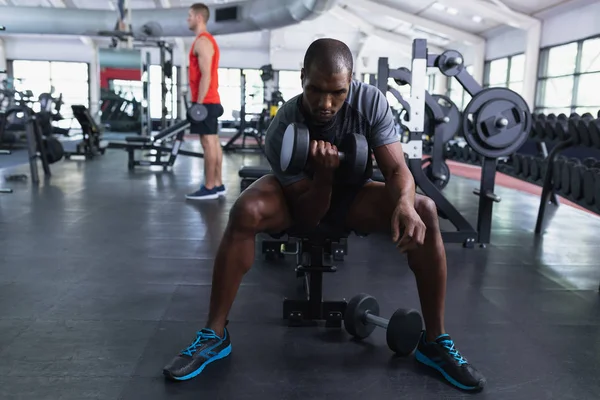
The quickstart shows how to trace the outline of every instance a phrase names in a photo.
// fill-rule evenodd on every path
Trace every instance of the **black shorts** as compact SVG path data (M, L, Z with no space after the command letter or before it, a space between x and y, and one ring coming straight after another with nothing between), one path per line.
M218 134L218 118L223 114L224 110L221 104L204 104L207 109L208 113L206 119L200 122L191 122L190 129L191 134L207 135L214 135Z
M346 220L352 205L358 194L361 191L363 187L368 181L367 180L361 184L353 185L344 185L334 186L332 189L332 194L329 209L321 221L322 224L326 224L340 229L351 230L346 224Z

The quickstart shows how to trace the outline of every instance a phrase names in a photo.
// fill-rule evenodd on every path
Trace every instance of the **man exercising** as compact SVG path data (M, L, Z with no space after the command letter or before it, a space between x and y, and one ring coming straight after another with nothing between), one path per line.
M222 151L218 135L218 119L223 113L218 90L218 70L220 55L220 51L215 39L207 30L207 22L210 15L208 7L200 2L190 6L187 20L189 29L195 32L196 38L193 43L189 55L189 83L191 94L191 102L205 105L208 112L206 119L200 122L191 122L190 132L199 135L204 155L204 181L199 190L186 196L189 200L198 200L215 199L227 192L222 182Z
M306 53L301 74L303 93L287 102L281 107L268 129L266 137L266 155L274 173L256 181L241 194L231 209L230 218L215 260L209 316L206 327L197 333L197 338L164 369L164 375L175 380L185 380L196 376L207 364L230 354L231 346L227 323L227 317L243 277L253 264L256 235L261 232L280 233L293 226L303 225L307 230L321 223L334 224L359 233L384 232L390 234L402 253L407 253L409 265L415 276L426 328L421 337L416 352L416 360L439 371L450 383L464 390L481 390L486 380L460 353L444 328L444 302L446 282L446 256L438 222L436 206L431 199L415 193L415 183L405 161L399 136L395 130L393 117L385 96L376 87L352 80L353 63L351 51L344 43L331 39L319 39L311 44ZM336 170L340 163L337 148L346 134L357 133L365 135L385 179L385 184L364 179L360 184L346 184L337 180ZM309 129L311 137L309 167L296 176L283 173L280 167L280 152L284 130L292 122L304 123Z

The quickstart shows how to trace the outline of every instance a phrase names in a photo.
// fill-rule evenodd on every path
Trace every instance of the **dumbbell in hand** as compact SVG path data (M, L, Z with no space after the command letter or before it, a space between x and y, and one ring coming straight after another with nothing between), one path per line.
M197 103L194 103L188 108L187 113L187 120L190 122L200 122L206 119L208 115L208 111L205 105Z
M401 356L406 356L412 353L417 345L421 335L423 325L421 316L419 312L415 310L398 309L389 320L379 316L379 306L375 298L366 294L358 294L351 299L347 306L344 317L344 325L347 332L357 339L361 340L367 337L373 332L376 327L380 327L386 330L386 340L389 348L395 353Z
M297 123L291 123L286 129L284 133L280 156L280 165L282 172L290 174L298 174L304 169L309 159L310 145L310 134L308 129L305 125ZM341 144L338 153L343 168L345 168L351 176L362 176L366 170L369 152L367 140L363 135L348 133Z

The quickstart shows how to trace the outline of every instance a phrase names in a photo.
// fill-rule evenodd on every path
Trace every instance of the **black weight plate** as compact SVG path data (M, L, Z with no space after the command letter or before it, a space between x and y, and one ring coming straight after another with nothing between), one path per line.
M526 155L522 157L522 170L521 175L524 179L528 179L530 175L530 171L531 157Z
M597 211L600 211L600 169L592 169L592 172L594 176L595 187L594 194L594 204Z
M540 178L540 161L541 160L536 157L530 157L530 166L529 164L530 170L530 179L535 182L539 180Z
M582 189L583 193L583 197L586 204L591 206L594 205L595 193L595 174L594 169L586 168L583 174L583 185Z
M523 167L522 156L519 154L514 154L512 158L513 170L513 175L515 176L519 176L522 172L522 165Z
M386 341L390 350L400 356L406 356L410 355L418 344L423 328L423 323L421 315L415 310L410 310L398 309L390 318L386 332Z
M590 137L591 145L596 148L600 148L600 119L596 119L592 121L591 121L589 125L588 126Z
M532 123L531 113L527 104L521 96L507 88L487 88L477 93L468 104L463 113L463 130L465 138L470 146L481 155L492 158L496 158L510 155L520 148L528 138ZM495 124L501 118L506 118L509 123L505 128L497 128ZM468 126L472 119L472 127Z
M553 185L556 192L560 191L562 187L562 171L564 164L564 160L561 158L557 158L554 163L553 168Z
M568 139L568 119L566 115L564 114L560 114L557 118L557 122L554 128L555 133L556 135L556 139L559 141L564 141Z
M443 176L439 177L434 177L433 172L432 163L430 158L426 158L422 160L422 166L427 177L439 190L443 190L447 185L449 181L451 174L448 166L446 162L442 160L441 166L442 170L441 171Z
M431 95L440 107L444 116L448 118L448 122L443 122L440 126L442 132L442 141L445 143L453 138L459 132L461 119L460 111L456 105L448 96L440 95ZM438 134L438 130L436 130L436 137Z
M568 124L568 130L569 138L573 141L576 146L580 143L579 130L578 124L579 118L573 118L573 117L569 119Z
M461 148L461 155L460 160L463 161L468 162L470 158L470 154L471 148L467 145Z
M588 157L583 160L582 164L588 168L593 168L597 161L594 157Z
M590 132L588 128L589 123L590 125L591 119L589 118L584 118L582 117L578 122L577 126L581 145L587 147L591 146L591 141Z
M345 158L342 162L341 168L346 171L346 180L352 182L357 181L362 179L366 170L369 154L369 147L365 136L357 134L347 134L344 139L339 150L345 153Z
M557 133L555 130L556 120L556 116L553 114L549 114L546 119L545 128L546 132L546 136L549 140L553 141L557 139Z
M307 163L310 147L310 135L307 127L301 124L293 123L289 124L284 133L281 150L280 151L280 167L283 172L291 174L298 174L303 170Z
M568 196L571 192L571 170L575 165L568 161L563 164L563 165L561 173L561 192L564 196Z
M570 187L571 197L577 201L583 198L583 192L582 188L583 184L584 174L586 167L579 165L574 165L570 168L571 174Z
M358 339L363 339L369 336L377 326L367 323L364 317L367 311L374 315L379 315L379 306L375 298L367 294L362 293L355 296L348 302L344 317L344 325L347 332L352 336Z

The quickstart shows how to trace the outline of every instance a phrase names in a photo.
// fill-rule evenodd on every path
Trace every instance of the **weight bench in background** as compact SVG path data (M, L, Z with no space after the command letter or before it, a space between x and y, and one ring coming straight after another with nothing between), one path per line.
M182 155L192 157L203 158L203 153L181 150L185 131L189 128L190 124L186 119L164 129L154 136L130 136L126 137L124 142L120 141L110 142L108 148L119 148L128 151L128 169L132 170L137 166L162 166L164 170L173 166L178 155ZM154 152L148 155L152 160L139 160L135 158L135 150L148 150ZM174 139L173 143L171 147L163 145L163 143ZM165 155L169 158L164 159Z
M80 125L82 129L83 138L76 146L76 150L73 152L64 151L64 155L67 159L73 156L84 156L86 159L93 158L99 154L103 155L109 142L101 140L102 137L100 128L91 115L87 107L80 105L71 105L73 115Z
M262 253L269 259L288 254L296 255L297 266L295 270L298 278L303 278L305 299L291 299L285 298L283 304L283 319L288 321L288 326L300 326L315 325L320 321L325 321L327 327L341 327L347 304L346 300L334 301L323 301L323 273L336 273L337 267L329 262L329 257L334 261L343 261L343 257L347 254L347 240L349 232L326 225L319 225L317 228L308 232L291 229L278 235L270 234L275 239L262 241ZM287 234L288 240L281 240Z

